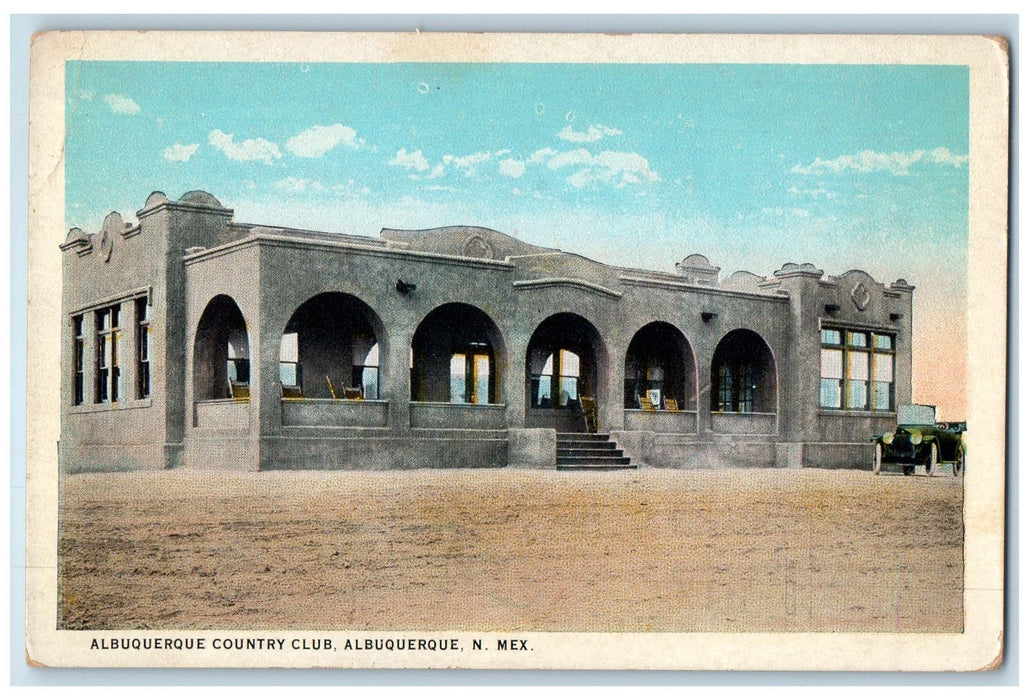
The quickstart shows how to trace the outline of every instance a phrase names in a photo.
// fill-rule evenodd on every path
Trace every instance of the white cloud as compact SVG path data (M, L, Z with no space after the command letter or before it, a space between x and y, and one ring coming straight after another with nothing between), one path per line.
M200 146L196 143L187 145L176 143L165 149L162 154L163 158L170 161L181 162L187 162Z
M592 162L593 157L585 148L580 148L574 150L556 154L549 161L547 166L551 169L558 169L570 166L587 164Z
M234 142L234 135L225 133L217 129L210 132L208 139L210 144L224 152L229 159L239 161L259 160L270 165L273 159L282 158L281 153L277 145L262 138L248 139L238 144Z
M529 157L528 162L532 164L538 164L558 154L557 150L546 147L536 151Z
M492 158L493 154L488 152L480 152L463 156L444 155L442 161L443 165L450 165L462 171L465 176L474 176L476 173L476 167L486 162Z
M444 164L440 163L433 167L432 171L427 175L427 179L435 179L441 177L444 173Z
M397 151L396 156L388 162L391 165L400 166L410 170L415 170L421 172L427 170L431 167L420 149L409 154L404 147Z
M298 157L313 158L320 157L341 144L354 149L358 148L364 143L362 139L357 139L357 133L353 128L339 123L328 126L316 125L290 138L286 143L286 149Z
M514 178L519 178L523 176L526 170L525 162L520 161L512 158L508 158L500 162L498 168L498 172L503 175Z
M823 188L807 189L801 189L794 186L789 189L789 193L796 195L805 195L815 199L834 199L838 195L834 192Z
M567 167L580 167L577 171L565 179L572 187L581 188L594 183L613 184L617 188L644 182L657 182L661 179L657 173L650 169L649 162L642 156L634 152L603 151L595 155L590 154L586 149L581 148L554 155L547 164L548 168L556 170Z
M322 194L330 194L353 197L367 195L372 192L368 186L359 186L352 178L346 183L338 183L327 185L319 181L290 176L273 183L273 187L280 191L293 194L303 193Z
M828 160L818 157L807 166L795 165L790 172L807 175L828 172L838 173L847 170L864 173L868 172L887 171L895 175L907 175L911 166L920 162L926 162L938 165L950 165L958 168L968 163L968 156L953 154L947 147L940 147L930 151L918 150L907 152L883 153L867 150L850 155L843 155Z
M134 115L139 113L141 108L135 101L125 95L117 94L107 94L102 98L114 114Z
M622 135L622 131L618 129L601 125L590 125L585 132L575 132L571 125L567 125L557 134L558 138L573 142L594 142L599 140L606 136L613 136Z

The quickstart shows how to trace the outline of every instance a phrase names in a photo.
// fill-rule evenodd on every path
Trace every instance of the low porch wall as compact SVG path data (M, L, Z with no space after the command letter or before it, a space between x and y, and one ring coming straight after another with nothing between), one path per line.
M406 436L391 435L387 429L348 431L346 437L322 435L316 437L286 435L260 439L260 470L329 469L363 470L477 468L506 467L508 442L505 431L479 430L417 430Z
M689 469L722 468L767 468L779 466L775 442L761 436L734 438L717 438L712 441L701 442L696 435L664 433L645 431L612 431L611 435L619 447L638 464L651 467Z
M368 427L383 427L388 426L389 402L384 400L363 400L357 401L325 399L281 400L283 426Z
M697 415L696 411L669 411L665 410L645 411L637 409L626 409L624 413L625 431L632 431L642 430L658 433L693 434L698 433Z
M247 433L249 429L250 409L250 404L248 400L222 399L199 402L195 403L194 426L198 428L220 430L226 430L239 433Z
M410 402L410 424L412 428L425 429L462 429L501 430L505 428L505 404L462 404L439 402Z
M772 413L711 413L711 431L717 434L732 435L774 435L776 431L776 414Z

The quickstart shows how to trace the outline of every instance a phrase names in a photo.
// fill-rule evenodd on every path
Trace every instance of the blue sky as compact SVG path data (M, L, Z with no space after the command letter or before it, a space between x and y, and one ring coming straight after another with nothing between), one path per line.
M916 285L916 349L916 399L920 364L964 371L963 352L941 351L928 341L947 329L964 345L968 198L968 71L962 66L895 66L516 64L346 64L69 62L66 71L66 225L95 231L109 210L131 217L154 189L176 198L190 189L205 189L236 211L236 220L373 235L383 228L423 228L454 224L485 225L539 245L555 246L613 264L672 271L675 262L696 251L704 254L726 274L740 268L767 275L786 262L812 262L832 274L861 267L883 282L903 277Z

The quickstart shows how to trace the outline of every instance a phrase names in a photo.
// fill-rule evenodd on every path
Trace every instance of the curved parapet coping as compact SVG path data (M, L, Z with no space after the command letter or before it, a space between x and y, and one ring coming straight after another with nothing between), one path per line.
M111 211L105 218L101 227L101 234L106 233L109 235L117 234L122 235L127 229L132 227L132 224L125 222L121 214L116 211Z
M162 191L153 191L148 197L144 205L143 209L146 210L171 201Z
M676 268L711 271L716 272L721 269L712 265L707 257L699 253L695 253L684 258L681 262L676 264Z
M59 246L62 251L75 250L77 254L81 256L90 253L93 248L93 235L90 234L77 227L73 227L69 232L64 242Z
M797 263L787 262L778 270L773 273L776 278L785 278L799 276L821 278L824 274L824 272L811 263L795 264Z
M622 297L621 293L600 285L573 278L555 278L543 278L531 280L519 280L512 283L515 289L541 289L557 287L571 287L617 299Z
M745 270L740 270L734 272L721 282L720 287L724 289L728 289L753 293L762 293L768 287L764 286L766 282L765 278Z
M854 282L861 281L870 283L881 288L885 286L874 279L870 274L863 270L857 269L851 269L835 278L844 282L848 280L853 280Z
M179 199L180 202L204 206L220 208L224 208L221 202L211 194L201 190L192 190L182 195Z

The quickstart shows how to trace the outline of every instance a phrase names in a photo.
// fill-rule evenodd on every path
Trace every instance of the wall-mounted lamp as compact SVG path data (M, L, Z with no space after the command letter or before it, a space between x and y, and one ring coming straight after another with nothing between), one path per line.
M891 321L895 321L899 320L903 318L903 315L899 313L891 313L890 312L889 317Z
M840 310L840 306L838 304L834 304L830 303L831 304L825 304L824 308L826 313L830 315L834 315Z
M704 311L706 312L701 312L701 316L702 320L706 323L717 317L717 313L712 312L708 312Z
M398 279L395 286L396 290L401 294L405 295L412 291L416 289L416 285L413 283L406 282L400 279Z

